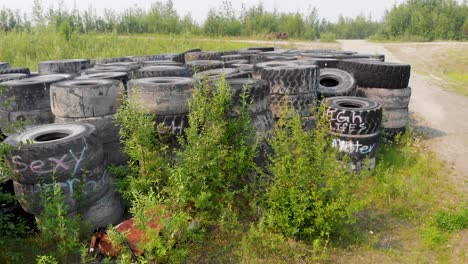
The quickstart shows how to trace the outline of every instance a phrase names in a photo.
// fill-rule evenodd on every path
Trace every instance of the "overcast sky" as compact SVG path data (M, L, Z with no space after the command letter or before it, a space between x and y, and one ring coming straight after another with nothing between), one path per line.
M275 8L279 11L288 12L306 12L309 7L316 7L320 18L325 18L331 21L336 21L340 14L347 16L354 17L363 12L366 15L371 14L374 20L379 20L383 15L385 10L391 8L394 4L403 2L405 0L262 0L264 7L268 10L274 10ZM70 9L75 6L80 10L88 9L91 5L101 15L104 9L112 9L119 11L132 6L146 8L157 0L64 0L65 6ZM180 15L191 13L193 18L199 22L203 21L209 9L219 7L222 5L223 0L173 0L174 5ZM0 7L4 7L14 9L18 9L30 13L34 0L0 0ZM247 6L256 5L261 1L255 0L231 0L232 6L239 11L243 3ZM46 0L42 0L44 7L57 6L60 1Z

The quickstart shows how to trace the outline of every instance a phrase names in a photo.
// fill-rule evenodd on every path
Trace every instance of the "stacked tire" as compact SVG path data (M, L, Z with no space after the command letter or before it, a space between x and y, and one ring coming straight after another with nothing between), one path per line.
M319 83L319 68L313 65L299 65L291 63L277 62L267 62L254 65L253 78L260 79L266 80L270 88L271 100L270 107L273 114L274 118L278 118L283 105L287 104L299 113L301 117L303 128L308 131L314 129L315 125L315 120L314 116L317 104L317 91Z
M52 75L45 75L29 78L8 81L0 83L0 89L2 92L0 95L0 127L4 134L13 134L15 131L11 129L10 124L17 121L27 121L27 125L36 125L53 123L54 117L51 110L50 103L50 86L54 83L69 79L70 79L74 76L67 74L56 74Z
M72 122L89 123L97 127L96 134L103 145L104 153L104 159L106 164L125 164L127 160L126 156L121 152L121 148L119 134L119 128L114 120L114 115L119 107L121 102L120 98L121 94L120 81L109 79L87 79L83 80L73 80L52 84L50 91L52 112L55 116L55 122L60 124Z
M60 74L60 73L80 75L82 71L90 67L90 60L86 59L70 59L66 60L62 60L48 61L39 62L38 69L39 75L56 74Z
M411 96L411 89L408 85L410 77L411 66L407 64L388 63L377 61L341 61L341 68L353 74L358 86L358 96L368 98L377 101L382 105L383 111L382 127L385 135L392 137L397 134L405 132L408 121L408 117L409 113L408 108Z
M318 92L317 90L319 100L323 100L324 98L340 96L351 96L355 95L356 91L356 82L352 75L347 72L338 69L332 68L320 69L319 85Z
M43 208L42 199L46 190L51 188L55 184L60 185L70 216L79 213L87 220L92 221L97 228L118 223L123 214L120 198L113 188L112 179L108 174L107 169L103 162L104 156L101 142L96 133L96 128L90 124L72 123L66 124L53 124L37 126L20 133L9 136L4 142L12 146L14 150L5 158L11 169L15 194L24 210L36 216L40 214ZM109 208L112 210L90 210L97 207L102 208Z
M357 171L361 170L365 165L371 169L375 168L375 160L380 142L381 133L382 107L378 102L364 98L342 96L344 97L334 97L328 98L323 101L326 107L326 113L329 119L329 128L332 139L332 147L337 148L340 154L348 156L350 160L353 169Z
M147 113L156 115L156 124L161 124L170 130L174 135L182 135L184 131L188 126L188 116L189 110L188 101L191 97L193 92L194 84L193 78L183 77L157 77L153 78L149 78L135 79L130 81L128 94L129 100L142 108Z

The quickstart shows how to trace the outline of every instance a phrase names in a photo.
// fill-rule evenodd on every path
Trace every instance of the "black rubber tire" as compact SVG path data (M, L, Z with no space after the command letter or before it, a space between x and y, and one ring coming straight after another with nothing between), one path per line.
M266 110L266 111L254 114L251 116L252 120L252 126L254 127L255 131L255 136L253 140L255 142L261 142L271 137L272 129L273 131L274 121L273 116L270 110Z
M66 181L55 181L60 185L65 203L69 210L69 215L73 215L78 210L82 210L91 206L102 198L112 188L112 183L113 181L105 168L101 164L101 167L95 169L96 175L91 178L89 176L85 178L86 182L81 177L67 179ZM42 201L41 197L43 190L46 186L50 187L53 183L45 183L25 184L14 181L15 196L24 210L36 216L40 214L42 210ZM77 199L76 195L80 187L84 188L81 196Z
M300 94L309 93L316 95L318 87L319 69L317 66L311 65L289 65L287 66L267 66L260 68L259 74L261 79L266 80L269 84L271 94ZM254 72L259 68L254 66Z
M27 74L17 73L13 74L4 74L0 75L0 83L12 80L17 80L27 78L28 76Z
M103 195L100 199L93 204L86 208L81 214L83 221L88 221L92 223L94 228L106 228L110 225L116 225L121 222L124 215L124 205L121 196L113 189L115 188L110 188L107 193Z
M232 67L237 68L239 67L233 65L237 65L242 64L248 65L249 64L249 60L233 60L225 62L225 67ZM250 70L254 69L253 68L253 64L252 67Z
M259 54L255 54L251 56L250 60L250 64L256 65L255 64L266 62L281 61L293 61L297 60L297 58L285 56L277 55L265 55L261 53Z
M330 97L343 96L347 96L354 95L356 91L356 82L352 75L345 71L333 68L329 68L320 70L319 85L317 92L319 100Z
M222 61L221 54L220 52L206 51L201 51L199 52L190 52L185 54L185 63L193 61L202 60L211 60Z
M353 97L346 97L334 97L328 98L323 101L326 107L326 113L329 118L330 131L335 133L351 135L365 135L378 133L380 130L382 119L382 108L379 103L365 98Z
M94 179L102 174L102 170L95 171L102 165L103 159L103 153L102 144L96 134L96 129L93 125L78 123L69 123L67 124L51 124L33 127L21 133L12 135L6 138L4 143L11 145L14 149L6 158L8 164L12 169L13 174L12 177L16 182L27 184L52 183L52 177L55 176L56 180L60 182L65 182L70 179L75 178L79 178L86 175L88 179Z
M250 78L251 80L252 76L252 71L239 71L238 73L230 75L228 79L237 79Z
M380 131L373 134L361 135L355 135L341 134L330 132L330 134L333 138L331 144L332 147L337 148L342 155L346 155L350 157L353 162L365 160L367 158L374 158L377 154L380 143L381 136Z
M316 58L304 57L300 57L304 60L306 60L312 62L316 65L321 69L326 68L338 68L339 61L338 59L328 58Z
M194 84L195 83L193 78L181 77L158 77L154 78L135 79L130 81L129 84L128 96L130 100L136 100L140 106L148 112L160 116L170 116L174 115L185 114L189 112L188 101L192 96Z
M266 70L276 67L285 67L293 65L298 65L296 64L292 64L291 62L285 61L272 61L268 62L264 62L255 64L250 64L253 65L252 70L252 72L253 78L257 79L261 79L262 77L262 72L264 69L268 69Z
M157 124L161 124L168 128L172 134L179 136L184 134L185 128L186 130L189 126L188 114L181 114L177 115L163 115L165 116L157 115L156 118L156 122Z
M313 53L336 53L337 51L333 49L309 49L311 50L306 50L302 52L306 54Z
M38 67L38 71L39 75L60 74L60 73L80 75L82 71L90 67L90 59L69 59L67 60L59 60L47 61L39 62Z
M18 121L27 121L27 125L26 128L33 126L53 123L54 119L54 116L49 107L44 109L31 110L23 111L10 111L0 110L0 127L4 135L10 135L15 133L18 131L12 131L16 128L14 126L10 126L11 123Z
M402 108L398 109L384 109L383 111L382 124L382 128L387 129L396 129L406 127L408 123L409 117L409 112L408 108Z
M220 69L216 69L205 71L199 72L194 75L194 78L199 81L205 80L214 81L219 80L224 74L225 79L230 79L234 78L232 76L239 73L239 70L235 68L218 68Z
M51 108L50 107L50 86L54 83L73 78L75 76L68 74L56 74L52 75L45 75L34 77L17 80L14 80L0 83L0 90L4 91L0 95L0 109L8 111L25 111Z
M315 129L316 125L316 118L313 116L309 116L311 117L301 117L301 121L302 129L305 131L313 131Z
M239 54L239 50L226 50L221 52L222 56L231 55L235 55Z
M153 61L145 61L141 62L142 68L152 66L181 66L185 65L183 63L166 60L155 60Z
M10 68L10 67L9 63L5 62L0 62L0 69L5 69Z
M241 71L248 71L253 72L253 69L254 65L250 64L238 63L240 64L235 63L237 64L233 64L230 66L237 68Z
M120 128L118 124L114 119L114 115L107 115L105 116L94 117L82 118L69 118L55 117L55 123L59 124L74 123L85 123L93 125L96 129L96 135L102 144L114 142L119 142L120 140L119 132Z
M131 73L132 71L131 69L127 67L117 66L105 66L107 67L102 66L101 67L93 68L88 69L84 71L84 74L88 75L93 74L111 72L120 72Z
M358 88L357 92L357 96L367 98L376 101L380 103L384 109L392 109L407 108L410 102L411 96L411 89L412 88L408 87L403 89L393 89L371 88Z
M221 60L226 63L227 62L237 60L250 60L251 55L245 55L238 54L234 55L227 55L221 56Z
M115 62L113 63L99 63L95 64L94 68L99 68L118 67L128 68L129 70L133 72L138 70L141 68L141 64L137 62Z
M235 117L233 116L238 116L241 106L242 94L245 88L248 95L247 100L251 100L250 111L252 115L265 112L270 110L270 97L269 88L266 81L244 78L228 79L227 82L230 86L233 93L233 101L228 116Z
M263 52L260 50L252 50L246 49L242 49L240 50L239 51L239 55L250 56Z
M316 107L317 102L316 95L312 93L307 94L291 95L279 95L271 94L271 102L270 107L274 117L276 118L280 116L279 115L280 110L285 103L291 108L295 110L301 117L308 117L313 116L314 112L313 112Z
M105 165L126 165L129 160L129 157L123 151L123 144L120 142L111 142L107 143L103 143L104 160Z
M356 80L358 86L365 88L376 88L399 89L407 88L410 77L411 66L407 64L390 63L377 61L361 61L351 60L349 61L344 61L340 62L340 68L351 73Z
M166 61L170 62L173 59L179 54L176 53L169 53L165 54L158 54L152 55L132 56L127 57L131 59L131 61L140 63L150 61Z
M268 52L275 51L275 48L273 47L250 47L246 49L249 50L258 50L264 52Z
M195 61L191 61L186 63L186 66L189 70L192 75L196 73L209 70L223 68L225 64L221 61L213 60L197 60Z
M142 78L163 77L190 77L191 75L187 68L178 66L148 66L150 67L145 67L139 70L135 73L135 78Z
M200 49L191 49L193 50L189 50L181 53L177 55L172 59L173 61L178 62L185 64L186 63L185 58L185 54L193 52L199 52L202 50Z
M120 82L116 80L102 79L90 79L88 80L74 80L61 82L53 84L50 89L51 105L51 109L55 116L67 118L82 118L104 116L114 114L120 106L121 88Z
M112 58L105 58L95 59L94 62L96 64L103 64L119 62L132 62L131 58L127 57L116 57Z
M121 82L122 82L125 86L130 79L130 77L129 73L125 72L103 72L101 73L97 73L85 75L81 75L81 76L75 78L75 80L80 80L99 79L104 79L117 80Z
M20 73L27 74L29 77L30 73L30 69L25 67L17 67L15 68L8 68L0 69L0 75L5 74Z

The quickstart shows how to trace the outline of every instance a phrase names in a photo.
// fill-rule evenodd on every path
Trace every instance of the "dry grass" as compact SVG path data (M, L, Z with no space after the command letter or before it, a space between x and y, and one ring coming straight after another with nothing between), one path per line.
M385 47L391 51L400 61L411 63L414 70L419 73L428 76L434 80L434 82L442 87L449 89L463 95L468 96L468 43L464 42L432 42L430 43L417 43L395 44L385 44Z

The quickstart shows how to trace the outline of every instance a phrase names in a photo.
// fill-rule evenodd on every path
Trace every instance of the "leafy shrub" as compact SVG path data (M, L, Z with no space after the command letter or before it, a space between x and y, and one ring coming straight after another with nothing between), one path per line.
M442 211L436 214L434 218L434 222L437 227L443 230L449 231L454 232L452 231L457 231L468 228L468 208L464 208L458 212L452 213L444 211Z
M293 109L284 108L279 119L276 124L271 144L274 153L271 157L271 161L268 168L271 173L271 179L267 179L265 196L262 202L264 213L264 224L273 230L285 235L310 240L327 240L332 234L336 234L343 225L354 221L353 213L357 210L359 204L353 195L353 191L359 182L358 178L347 169L344 164L338 161L336 150L330 147L329 143L327 122L325 117L321 117L314 132L304 132L301 127L301 119Z
M336 42L336 34L331 32L325 32L320 34L320 42L323 42L332 43Z

